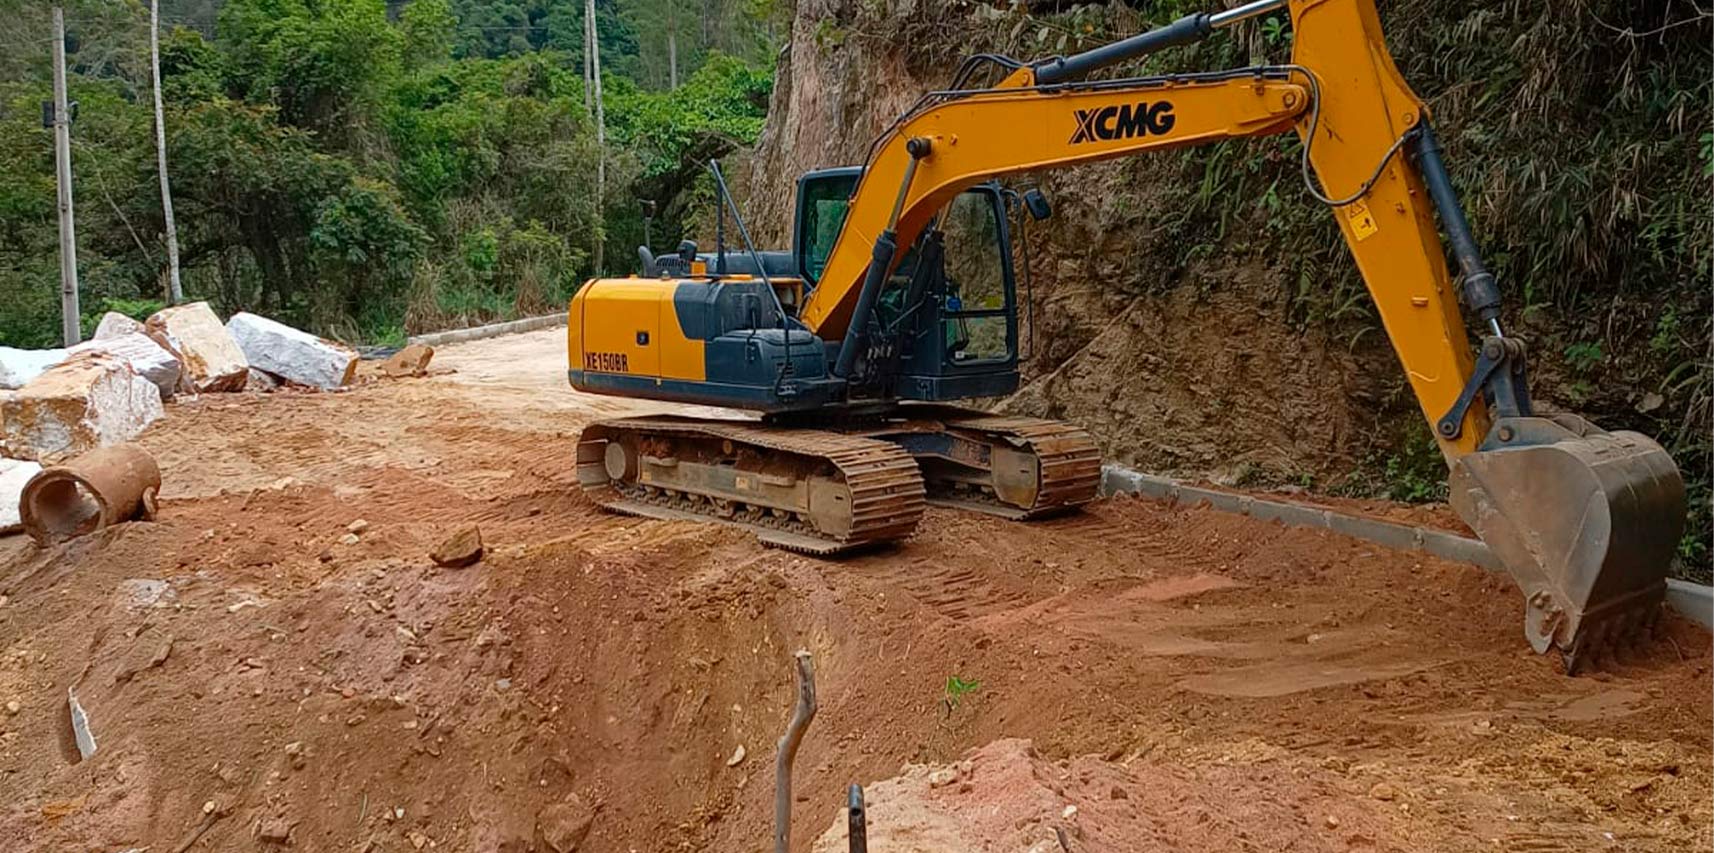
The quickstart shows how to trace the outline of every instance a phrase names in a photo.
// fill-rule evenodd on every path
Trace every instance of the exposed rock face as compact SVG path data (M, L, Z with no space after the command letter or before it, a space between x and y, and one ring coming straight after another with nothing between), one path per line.
M357 354L348 348L259 315L240 312L228 321L226 329L252 367L262 370L291 383L323 389L337 388L349 383L355 373Z
M30 350L0 347L0 389L19 389L49 368L63 360L68 352L64 349Z
M247 380L248 363L243 352L233 340L207 303L199 302L164 309L151 316L145 324L149 334L177 355L190 386L197 392L236 391L243 389Z
M0 535L16 532L22 528L19 509L21 493L25 484L33 477L42 470L42 465L31 461L0 458Z
M141 331L142 326L120 315L109 313L109 317L119 317L132 323L138 331L101 338L96 338L70 348L72 354L95 351L108 353L128 363L137 374L148 380L158 388L163 399L170 399L177 390L182 371L178 358L152 338Z
M144 333L145 325L123 314L111 311L104 314L90 340L97 341L116 338L135 333Z
M0 401L0 451L14 458L53 461L98 447L131 440L164 414L159 390L153 383L137 375L125 361L103 352L93 351L76 354Z

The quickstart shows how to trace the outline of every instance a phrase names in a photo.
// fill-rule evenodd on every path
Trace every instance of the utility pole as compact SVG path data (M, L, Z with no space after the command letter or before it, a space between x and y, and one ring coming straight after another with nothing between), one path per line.
M53 121L58 197L62 311L62 336L65 347L74 345L81 341L80 318L72 196L69 128L70 120L67 98L63 7L57 2L52 8L54 81L53 85L54 103Z
M597 134L597 185L595 203L596 239L593 251L594 271L599 274L604 266L604 232L603 203L605 191L605 132L604 111L597 26L595 19L595 0L586 0L586 14L589 37L589 54L590 59Z
M180 305L184 300L180 276L178 245L169 183L159 54L159 7L161 0L151 0L151 28L150 39L154 110L159 178L164 218L169 268L169 285L167 297L170 305Z

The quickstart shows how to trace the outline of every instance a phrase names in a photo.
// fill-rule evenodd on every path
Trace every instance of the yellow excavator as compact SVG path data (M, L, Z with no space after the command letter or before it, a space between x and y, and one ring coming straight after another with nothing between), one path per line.
M874 141L863 166L813 171L798 180L792 249L759 252L721 180L720 246L710 254L685 241L670 257L640 249L641 275L588 281L569 304L569 382L581 391L751 410L760 418L641 417L600 421L584 430L576 452L580 485L600 504L620 512L741 524L772 545L823 555L909 536L928 501L1022 519L1075 507L1096 495L1101 458L1089 435L1071 424L957 408L952 401L1002 396L1019 385L1019 323L1010 231L1051 213L1040 192L1017 193L996 182L1007 176L1146 152L1296 131L1307 192L1336 218L1450 470L1450 502L1514 576L1526 599L1525 633L1536 652L1559 649L1570 672L1615 641L1653 627L1685 515L1684 487L1676 466L1659 444L1635 432L1605 432L1579 417L1534 412L1525 381L1525 346L1500 325L1501 292L1482 259L1449 180L1425 105L1405 84L1387 50L1373 0L1261 0L1224 11L1200 14L1086 52L1027 63L988 53L966 59L947 89L927 93ZM1091 80L1090 73L1284 9L1294 32L1291 63L1201 73ZM728 252L722 233L729 206L744 249ZM1458 295L1481 334L1473 350ZM1448 274L1447 242L1460 275Z

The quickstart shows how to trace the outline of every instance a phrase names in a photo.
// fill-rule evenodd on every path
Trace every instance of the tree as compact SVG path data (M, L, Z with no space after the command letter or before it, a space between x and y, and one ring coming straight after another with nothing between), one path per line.
M595 0L586 0L585 12L588 37L585 45L589 53L590 80L593 86L593 97L595 104L597 144L597 180L595 201L597 210L602 209L605 198L606 166L606 144L605 111L602 87L600 53L596 14ZM594 245L594 267L597 275L604 269L604 238L598 231Z
M177 233L174 219L168 171L166 141L160 71L159 26L159 0L150 2L150 57L154 116L159 178L169 269L168 303L176 305L184 301L180 275Z

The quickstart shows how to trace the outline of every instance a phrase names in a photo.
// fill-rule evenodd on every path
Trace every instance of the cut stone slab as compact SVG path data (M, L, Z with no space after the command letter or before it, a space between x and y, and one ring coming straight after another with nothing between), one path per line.
M430 553L431 560L442 567L453 568L462 568L478 562L483 557L484 547L478 527L472 524L460 529L444 541Z
M49 462L99 447L130 441L164 413L160 392L154 384L136 374L127 362L103 352L92 351L76 354L0 400L0 450L10 457Z
M22 529L21 519L19 510L20 498L24 485L42 469L41 464L31 461L0 458L0 536L17 532Z
M148 333L178 357L191 388L198 392L242 391L247 381L249 364L242 350L227 331L207 303L199 302L164 309L151 316L145 324Z
M67 349L27 350L0 346L0 389L19 389L48 369L66 359Z
M138 375L148 380L158 388L163 399L170 399L176 391L181 377L182 366L177 357L144 332L140 324L136 324L139 331L102 339L98 338L70 348L72 354L91 351L105 352L126 361Z
M146 332L144 324L126 315L111 311L104 314L91 338L92 342L122 337L127 335Z
M423 344L410 344L397 352L383 362L380 368L384 375L393 378L418 377L426 374L428 365L435 352L433 347Z
M290 383L324 389L338 388L348 384L354 375L358 356L353 350L262 316L240 311L227 322L226 330L242 351L250 366L270 373Z

